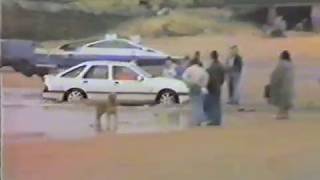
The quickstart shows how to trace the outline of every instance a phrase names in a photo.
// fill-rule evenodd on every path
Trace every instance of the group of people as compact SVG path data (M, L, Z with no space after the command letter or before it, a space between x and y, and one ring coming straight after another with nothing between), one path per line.
M163 76L181 79L187 84L190 90L190 99L192 111L193 125L220 126L222 122L222 105L221 101L222 87L226 79L227 82L228 92L229 97L228 104L233 105L240 105L240 82L243 71L243 60L239 53L239 48L235 45L230 47L230 52L226 60L226 63L222 63L219 59L219 53L215 50L211 52L211 63L208 68L204 67L200 59L200 52L198 51L195 53L193 58L185 61L186 64L179 62L168 61L163 71ZM264 94L268 101L270 103L278 107L279 111L277 115L277 119L289 119L289 110L293 107L294 85L294 70L290 55L288 51L281 52L279 64L273 72L270 79L270 83L266 85Z

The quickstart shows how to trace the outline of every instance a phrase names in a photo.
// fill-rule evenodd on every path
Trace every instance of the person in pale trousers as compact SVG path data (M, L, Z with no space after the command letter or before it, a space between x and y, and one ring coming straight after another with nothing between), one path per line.
M182 78L186 83L188 86L190 90L190 97L192 112L192 124L195 125L201 125L202 122L206 121L206 117L204 111L204 95L207 94L207 86L209 78L209 76L205 69L202 66L201 62L196 60L191 62L190 67L186 69L182 77Z
M230 48L230 54L226 62L226 66L228 85L229 99L228 104L235 105L239 105L240 103L240 82L242 74L243 66L243 62L242 58L239 54L238 46L235 45Z

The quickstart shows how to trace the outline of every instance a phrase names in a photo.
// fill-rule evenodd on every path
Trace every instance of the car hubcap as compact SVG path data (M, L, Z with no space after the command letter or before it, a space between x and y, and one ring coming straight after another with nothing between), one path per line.
M161 95L160 102L162 104L174 104L175 103L174 96L173 94L169 93L165 93Z
M83 96L81 92L77 91L73 91L69 94L68 99L68 101L71 102L78 101L83 99Z

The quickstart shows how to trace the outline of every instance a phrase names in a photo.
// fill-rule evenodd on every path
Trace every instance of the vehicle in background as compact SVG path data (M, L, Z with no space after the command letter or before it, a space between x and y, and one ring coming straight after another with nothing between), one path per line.
M135 37L135 40L130 40L123 38L118 38L115 34L114 36L108 35L104 39L100 40L95 40L91 39L64 44L60 46L56 49L48 52L42 51L45 54L49 54L52 56L58 55L62 55L67 57L71 60L79 60L81 61L90 59L95 61L100 60L108 60L124 62L137 61L138 64L145 65L155 65L164 64L164 61L170 57L170 56L160 51L141 45L139 39ZM41 54L41 49L37 49L37 53Z
M187 101L189 90L185 83L182 81L175 79L160 77L153 77L148 73L134 63L105 61L89 61L75 66L54 76L52 75L45 75L44 80L45 88L42 96L46 99L52 99L60 101L65 101L72 102L84 99L99 100L106 100L109 93L116 93L119 101L124 104L152 104L156 103L167 104L179 103Z
M38 46L40 45L35 42L27 40L3 40L3 38L0 42L1 42L1 52L0 67L7 66L11 66L14 70L23 74L28 77L33 76L31 75L35 74L39 76L44 76L44 75L49 73L49 67L43 67L37 66L37 62L40 57L37 57L34 51L36 47L40 47Z
M87 61L108 61L129 62L134 61L141 66L154 66L163 65L170 56L162 52L143 46L139 42L122 38L118 38L117 36L107 36L101 40L87 40L68 43L51 50L47 50L42 47L36 42L25 40L1 40L1 48L2 52L1 59L1 66L12 66L17 71L22 73L27 76L31 76L34 74L41 76L48 74L50 70L65 69Z

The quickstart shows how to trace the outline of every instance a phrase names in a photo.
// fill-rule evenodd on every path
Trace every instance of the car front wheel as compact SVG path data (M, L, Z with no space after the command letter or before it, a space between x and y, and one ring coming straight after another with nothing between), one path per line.
M65 95L65 100L69 102L75 102L80 101L87 98L87 97L84 91L83 91L79 89L72 89L68 91Z
M157 98L157 103L160 104L170 105L173 104L177 104L179 103L179 99L177 93L172 90L164 90L160 92Z

